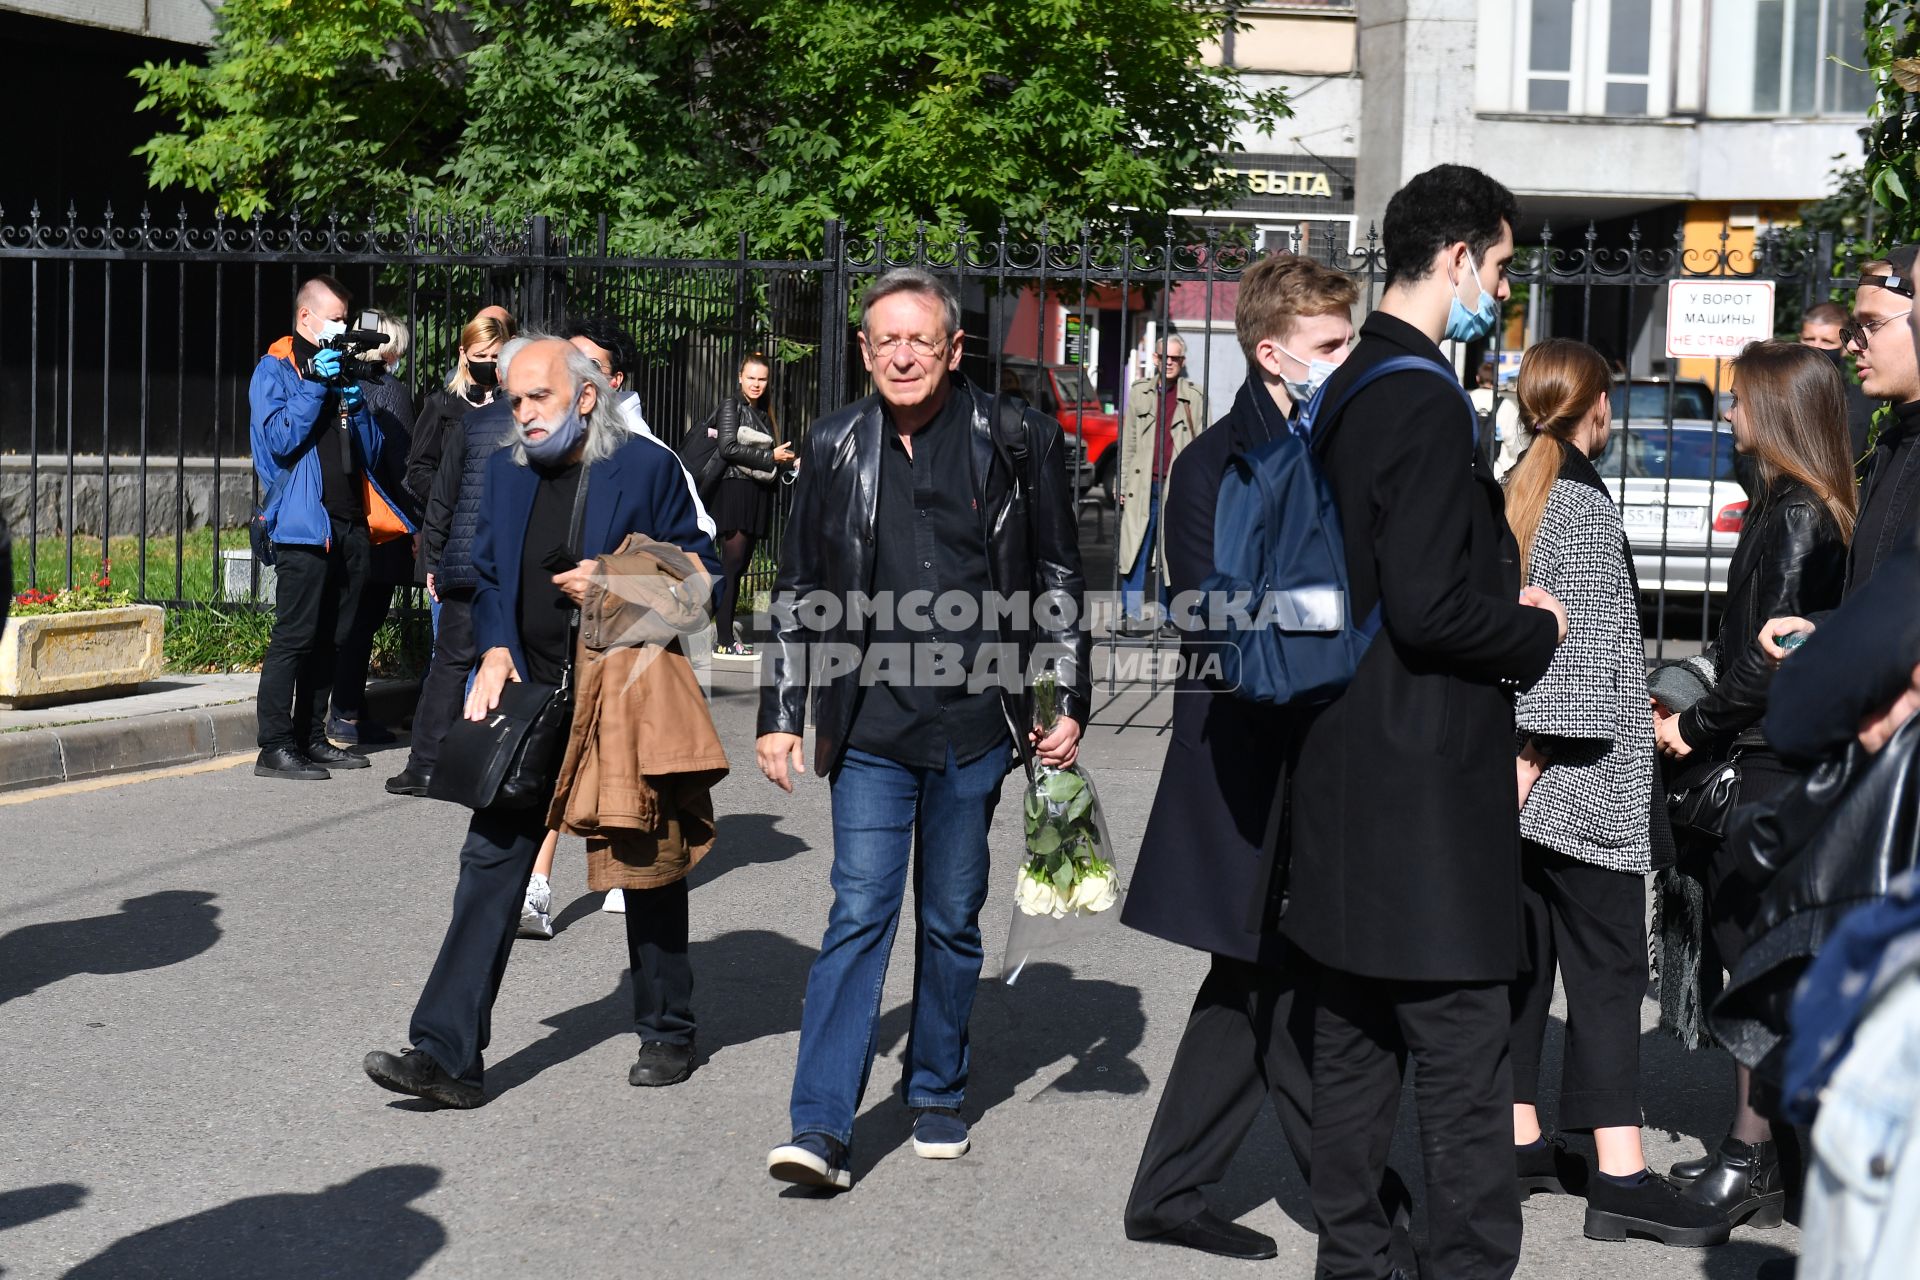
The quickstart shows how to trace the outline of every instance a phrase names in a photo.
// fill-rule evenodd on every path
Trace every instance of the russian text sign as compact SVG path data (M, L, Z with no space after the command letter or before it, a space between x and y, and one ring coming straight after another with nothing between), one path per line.
M1669 281L1666 351L1668 357L1733 358L1752 342L1768 340L1773 336L1775 283L1770 280L1697 279Z

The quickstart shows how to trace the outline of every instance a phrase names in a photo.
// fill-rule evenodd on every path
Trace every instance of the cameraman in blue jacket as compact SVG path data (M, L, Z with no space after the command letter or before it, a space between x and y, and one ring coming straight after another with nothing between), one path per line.
M383 444L382 434L351 375L348 353L328 345L345 332L351 294L336 280L321 274L304 282L297 295L293 332L272 345L256 367L250 385L250 447L262 490L263 515L277 573L274 625L262 669L258 697L258 776L298 780L325 780L331 768L367 768L367 758L329 745L323 732L336 665L335 650L352 624L368 570L372 537L368 522L412 531L373 477Z

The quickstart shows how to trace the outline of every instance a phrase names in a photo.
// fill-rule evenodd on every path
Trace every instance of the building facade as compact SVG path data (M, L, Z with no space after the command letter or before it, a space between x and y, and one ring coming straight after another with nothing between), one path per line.
M1360 0L1244 0L1224 7L1229 23L1206 57L1245 72L1254 88L1285 88L1294 113L1268 135L1249 129L1220 167L1248 176L1250 190L1220 207L1182 211L1262 246L1289 242L1314 255L1346 235L1348 248L1363 244L1393 192L1417 173L1447 161L1477 166L1516 191L1524 210L1521 240L1581 246L1591 224L1598 248L1623 249L1636 229L1644 246L1683 244L1696 265L1725 246L1742 261L1769 228L1796 221L1801 205L1831 195L1835 167L1857 164L1871 85L1866 76L1858 0ZM1711 362L1666 362L1662 308L1653 291L1618 289L1583 300L1592 340L1636 373L1711 377ZM1206 347L1209 389L1219 403L1245 373L1225 315L1202 316L1178 296L1168 304L1175 326ZM1554 308L1576 306L1574 299L1530 298L1509 340L1582 330ZM1143 316L1133 347L1144 350L1156 318Z

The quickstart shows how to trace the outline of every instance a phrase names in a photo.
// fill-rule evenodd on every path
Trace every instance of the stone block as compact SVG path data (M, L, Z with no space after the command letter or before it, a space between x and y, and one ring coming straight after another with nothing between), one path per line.
M60 740L55 730L35 730L0 735L0 792L55 784L65 780L65 764Z
M116 608L74 613L23 616L9 619L0 635L0 703L14 709L113 696L132 691L161 675L164 609L151 605L130 605Z
M222 598L227 601L272 603L275 599L277 575L275 566L259 565L257 588L254 579L254 562L250 546L237 549L225 549L221 550Z

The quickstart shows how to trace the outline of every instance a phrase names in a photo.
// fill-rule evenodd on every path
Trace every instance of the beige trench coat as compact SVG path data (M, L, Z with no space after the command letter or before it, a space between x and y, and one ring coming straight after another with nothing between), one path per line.
M1157 377L1137 380L1129 390L1127 414L1121 428L1121 453L1117 496L1123 499L1119 518L1117 560L1122 573L1132 570L1145 542L1153 475L1153 455L1163 382ZM1184 377L1178 382L1177 399L1170 429L1173 456L1166 459L1161 469L1163 479L1170 472L1172 461L1208 424L1205 393L1194 383ZM1159 572L1164 580L1164 557Z

